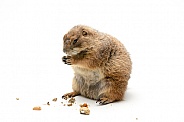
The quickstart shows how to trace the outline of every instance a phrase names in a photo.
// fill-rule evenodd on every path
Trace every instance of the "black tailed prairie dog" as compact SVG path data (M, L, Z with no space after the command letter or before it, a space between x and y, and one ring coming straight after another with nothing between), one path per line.
M125 94L126 88L127 90L128 81L130 77L132 66L131 60L129 54L122 43L112 36L98 31L90 27L81 25L77 25L72 28L68 33L64 35L63 39L64 43L63 48L63 52L67 54L62 59L65 64L71 65L74 71L74 76L72 85L73 91L62 96L64 98L69 97L73 97L79 95L81 95L91 99L95 99L98 103L102 105L110 103L116 101L122 100Z

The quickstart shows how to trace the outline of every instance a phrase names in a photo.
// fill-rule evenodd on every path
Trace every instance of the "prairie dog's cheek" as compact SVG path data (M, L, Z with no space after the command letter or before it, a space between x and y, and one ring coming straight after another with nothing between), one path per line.
M85 41L84 41L80 43L79 46L81 48L85 48L89 46L89 44Z

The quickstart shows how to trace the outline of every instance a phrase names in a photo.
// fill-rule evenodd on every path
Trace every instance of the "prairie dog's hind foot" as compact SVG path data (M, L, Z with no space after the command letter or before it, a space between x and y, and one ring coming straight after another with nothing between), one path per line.
M112 100L106 97L102 97L102 98L97 99L96 103L99 103L101 105L105 105L113 102L115 100Z
M79 93L74 91L74 92L67 93L62 96L63 99L67 100L67 98L75 97L76 96L81 94Z

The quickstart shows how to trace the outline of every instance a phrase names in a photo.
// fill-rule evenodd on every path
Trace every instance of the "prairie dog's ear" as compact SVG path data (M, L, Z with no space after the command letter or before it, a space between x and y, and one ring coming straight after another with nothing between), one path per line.
M87 36L88 34L89 33L85 30L82 30L82 34L83 36Z

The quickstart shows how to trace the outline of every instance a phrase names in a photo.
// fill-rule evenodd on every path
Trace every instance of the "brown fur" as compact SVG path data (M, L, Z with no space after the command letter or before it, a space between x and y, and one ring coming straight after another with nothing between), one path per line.
M63 97L70 96L68 97L73 97L77 95L82 95L89 98L97 100L101 104L106 104L123 99L131 72L132 65L131 60L128 53L122 43L115 38L107 34L98 31L94 29L87 26L79 25L72 28L68 33L63 36L64 44L63 51L68 55L63 57L65 64L71 65L75 73L73 80L72 89L73 87L73 92L63 95Z

